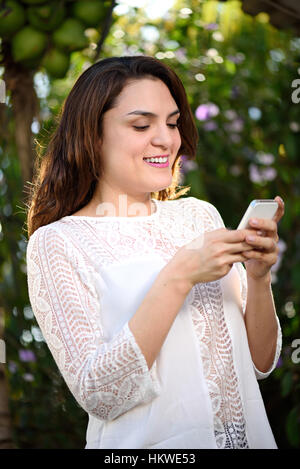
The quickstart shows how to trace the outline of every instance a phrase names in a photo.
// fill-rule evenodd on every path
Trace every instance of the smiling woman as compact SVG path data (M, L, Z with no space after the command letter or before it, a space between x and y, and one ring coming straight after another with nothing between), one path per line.
M96 215L97 205L108 202L117 207L119 194L127 194L129 204L136 202L143 203L150 214L150 196L160 200L174 199L187 192L190 188L181 188L178 184L180 176L180 155L184 154L191 159L195 158L198 135L183 85L177 76L170 68L154 58L146 56L110 58L99 61L84 72L78 79L65 102L59 125L50 142L45 156L36 160L35 172L27 220L29 236L38 228L68 215ZM145 167L144 157L153 158L168 154L168 163L163 172L151 173L151 166Z
M108 202L115 206L119 215L119 205L118 201L121 194L126 194L129 205L139 203L147 207L150 214L150 194L159 192L172 185L172 169L181 146L181 139L176 117L179 113L176 103L167 86L161 81L153 77L130 80L119 95L113 107L103 115L103 137L99 139L99 150L103 172L92 199L82 210L76 212L77 215L95 215L99 205ZM140 106L147 110L130 110ZM152 172L151 167L159 168L160 171ZM168 111L175 108L175 111Z
M93 65L80 76L66 100L58 127L37 172L28 218L27 270L29 298L38 324L61 373L74 397L89 416L86 448L118 449L123 448L276 448L257 381L268 376L276 366L281 348L281 331L274 306L270 282L270 270L277 258L277 223L283 214L283 202L278 200L279 209L274 220L261 221L244 230L227 230L217 209L208 202L191 197L179 198L190 189L178 187L180 156L195 158L198 135L183 85L175 72L158 60L147 56L107 58Z

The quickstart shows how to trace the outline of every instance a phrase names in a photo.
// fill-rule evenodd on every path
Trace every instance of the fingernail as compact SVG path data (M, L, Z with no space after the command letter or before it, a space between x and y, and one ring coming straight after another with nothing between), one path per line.
M251 224L256 225L258 224L258 220L254 218L255 219L251 219Z
M251 235L249 236L247 236L246 239L250 241L254 241L255 239L255 237Z

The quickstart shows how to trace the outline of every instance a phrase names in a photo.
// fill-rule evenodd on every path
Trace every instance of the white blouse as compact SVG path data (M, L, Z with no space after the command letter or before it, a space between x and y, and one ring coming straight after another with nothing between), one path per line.
M227 275L218 281L196 284L188 294L172 325L160 351L150 370L127 323L139 307L158 274L180 247L190 242L204 232L223 227L223 222L216 208L209 203L192 197L164 201L153 200L157 211L149 216L121 217L66 216L35 231L28 241L27 258L28 292L32 308L45 340L64 379L76 400L89 415L86 448L125 449L154 448L170 449L231 448L277 448L268 420L257 380L267 378L278 362L282 342L280 325L277 316L278 328L277 348L271 368L264 373L255 368L251 358L243 316L246 304L247 284L245 269L241 263L235 263Z

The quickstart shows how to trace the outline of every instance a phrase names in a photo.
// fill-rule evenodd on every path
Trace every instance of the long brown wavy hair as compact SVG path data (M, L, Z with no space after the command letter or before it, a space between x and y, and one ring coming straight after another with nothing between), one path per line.
M96 62L81 74L64 102L58 118L58 125L50 140L44 156L38 153L34 165L34 174L27 205L27 229L29 238L39 227L49 224L82 208L92 199L97 183L102 173L101 156L97 150L97 143L102 135L102 122L104 113L114 107L117 98L128 81L134 79L140 79L152 76L161 80L166 84L180 111L178 126L181 138L181 145L172 168L172 184L167 188L158 192L151 193L151 197L160 200L175 199L189 191L190 186L179 186L181 164L179 156L184 155L189 159L195 159L198 140L198 134L183 84L175 72L165 64L151 56L140 55L135 56L109 57Z

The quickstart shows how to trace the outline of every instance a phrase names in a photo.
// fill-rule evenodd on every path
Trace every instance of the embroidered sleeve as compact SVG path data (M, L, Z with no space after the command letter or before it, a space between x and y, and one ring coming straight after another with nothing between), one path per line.
M281 352L282 344L282 333L279 320L277 315L275 315L278 326L277 339L277 344L273 362L270 368L267 372L262 372L256 368L256 367L252 361L256 377L258 380L267 378L275 368L277 364ZM243 312L245 315L247 300L247 279L246 270L242 263L235 263L239 274L241 287L241 296ZM225 227L223 220L217 209L211 204L207 202L202 202L206 209L207 213L210 213L211 220L215 227L214 229Z
M30 238L27 248L27 275L29 298L36 319L48 346L58 367L70 390L80 405L90 414L102 420L112 420L134 407L149 402L159 394L159 386L149 370L145 359L126 322L123 328L108 342L103 339L103 332L101 324L101 302L93 277L94 273L74 246L52 227L46 226L38 229Z

